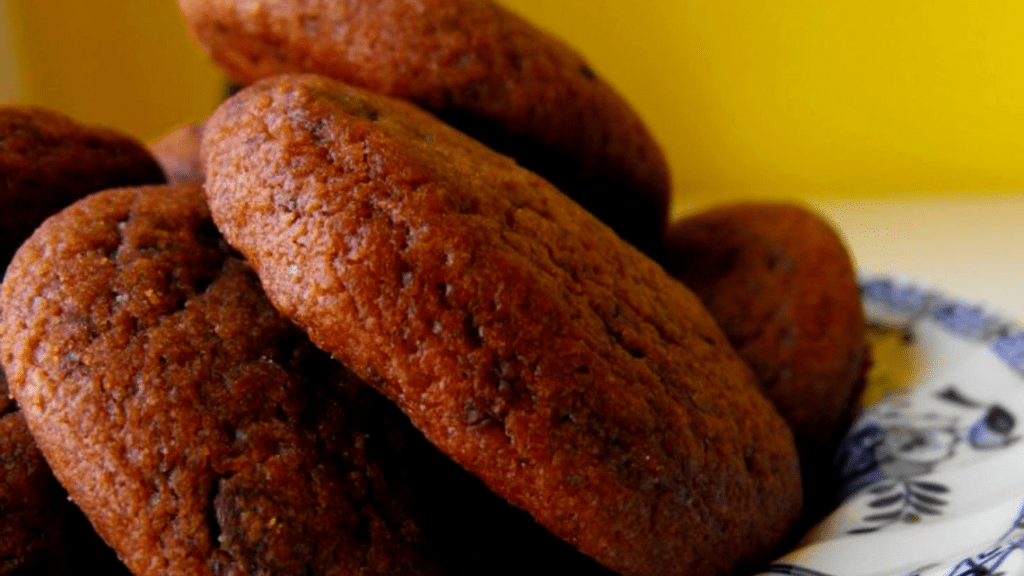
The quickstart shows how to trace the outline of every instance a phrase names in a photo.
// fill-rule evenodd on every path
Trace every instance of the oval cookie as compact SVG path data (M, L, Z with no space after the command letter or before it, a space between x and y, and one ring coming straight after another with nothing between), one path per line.
M258 0L178 0L201 43L231 76L245 84L282 72L306 72L322 74L379 93L410 100L552 182L642 250L653 254L661 250L671 189L666 159L642 122L628 104L570 48L503 7L488 0L384 0L349 2Z
M587 554L622 574L726 574L740 565L763 560L790 527L800 508L800 482L790 433L699 301L655 264L543 180L407 103L375 96L317 76L282 76L252 85L222 105L209 120L202 145L211 211L221 231L252 263L273 303L308 332L313 340L396 401L432 442L503 496Z

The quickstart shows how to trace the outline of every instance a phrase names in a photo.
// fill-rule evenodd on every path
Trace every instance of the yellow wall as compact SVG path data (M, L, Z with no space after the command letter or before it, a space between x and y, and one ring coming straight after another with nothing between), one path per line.
M174 127L200 118L209 113L220 99L224 88L220 73L210 64L207 57L193 41L174 0L6 0L14 27L23 83L21 101L41 105L64 112L83 122L116 127L147 141Z
M17 48L13 38L14 34L10 19L9 11L5 2L0 1L0 102L12 101L22 98L23 91L20 64L17 57Z
M1024 189L1024 104L1024 3L1019 0L830 0L505 0L508 4L576 46L638 109L668 153L680 198L695 199L836 194L879 195L942 191ZM10 2L23 62L27 98L86 120L118 126L146 140L208 112L219 98L223 82L189 35L173 0L5 0Z
M929 191L1024 188L1024 2L1009 0L962 1L952 0L506 0L511 5L562 36L592 58L599 73L618 86L641 111L670 156L677 188L690 197L837 193L875 195Z

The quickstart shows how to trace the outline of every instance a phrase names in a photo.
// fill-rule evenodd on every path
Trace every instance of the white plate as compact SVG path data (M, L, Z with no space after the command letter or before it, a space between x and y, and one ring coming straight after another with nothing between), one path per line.
M844 503L805 537L802 546L774 562L764 574L852 576L1024 575L1024 329L998 309L954 298L923 284L895 277L861 277L861 288L875 360L865 397L867 406L835 456L844 481Z

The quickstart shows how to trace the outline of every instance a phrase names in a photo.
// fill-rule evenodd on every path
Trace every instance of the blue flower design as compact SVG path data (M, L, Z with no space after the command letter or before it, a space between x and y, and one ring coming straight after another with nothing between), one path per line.
M943 419L914 423L908 418L899 418L885 424L877 420L865 420L850 434L845 438L837 453L836 464L842 480L843 488L840 497L844 499L866 487L886 479L902 481L931 472L937 464L952 457L959 439L954 420Z
M856 493L864 493L866 506L871 510L862 520L863 524L850 530L850 534L873 532L899 522L917 522L926 516L941 514L949 491L945 485L918 478L934 471L939 465L953 457L961 444L975 450L989 450L1003 448L1017 441L1020 437L1015 435L1016 419L1012 413L999 404L987 404L968 397L953 385L934 395L959 412L966 412L961 416L941 415L935 412L915 413L905 401L880 404L864 415L840 445L835 462L843 484L840 496L845 499Z
M876 455L876 449L882 443L885 433L880 424L872 421L868 421L845 437L837 451L835 462L837 469L842 480L843 489L841 495L841 500L867 486L885 478Z
M991 406L979 419L972 424L968 431L968 440L971 446L977 449L984 449L1003 448L1016 441L1018 437L1010 435L1015 426L1015 420L1012 414L998 404Z

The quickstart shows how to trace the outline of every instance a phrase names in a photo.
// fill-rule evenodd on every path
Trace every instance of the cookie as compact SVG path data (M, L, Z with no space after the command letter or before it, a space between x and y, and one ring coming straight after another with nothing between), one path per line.
M793 430L804 466L805 489L816 491L806 495L808 514L817 516L835 503L831 461L836 443L851 422L869 362L862 305L853 262L841 238L830 225L809 209L793 204L751 203L721 206L678 220L669 229L665 267L699 296L741 356L751 365L764 391Z
M0 172L4 177L0 182L0 266L5 266L17 248L45 218L87 194L110 187L163 182L164 177L159 166L142 145L130 137L106 128L84 126L61 114L40 107L0 107Z
M14 390L44 453L68 491L135 574L482 574L560 573L605 574L593 562L561 543L437 452L393 405L310 344L305 335L270 306L249 266L222 242L210 219L198 185L111 190L82 200L50 220L19 250L0 294L6 314L0 335L0 350ZM525 550L548 554L559 571L546 571L544 563L509 557Z
M372 2L324 2L320 0L178 0L200 42L231 76L245 84L279 73L306 72L322 74L379 93L410 100L549 180L646 253L657 253L662 245L672 185L664 155L636 113L574 50L503 7L488 0L380 0Z
M327 360L263 299L248 267L222 245L203 205L199 187L180 189L115 190L89 197L47 222L18 253L3 285L3 359L11 384L44 453L69 493L136 574L314 573L319 574L440 574L415 553L415 526L403 533L402 521L389 516L401 511L402 494L374 494L374 463L332 391ZM45 293L29 313L29 300Z
M751 203L716 207L678 221L671 225L665 267L699 296L740 354L752 367L764 391L792 428L799 446L819 445L834 436L841 422L847 422L863 380L867 361L865 322L853 262L842 240L829 224L807 208L791 204Z
M728 574L738 566L765 559L793 522L800 508L800 482L791 434L699 301L655 264L542 179L407 103L360 91L320 76L281 76L256 83L223 104L209 120L202 145L211 213L225 237L250 260L275 306L305 329L313 341L395 401L436 446L548 529L613 570L625 574Z
M178 128L163 136L148 146L149 151L160 165L169 183L174 184L203 181L203 170L200 162L199 147L205 121L199 121Z

